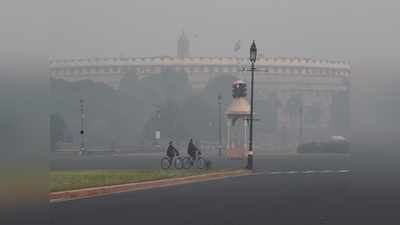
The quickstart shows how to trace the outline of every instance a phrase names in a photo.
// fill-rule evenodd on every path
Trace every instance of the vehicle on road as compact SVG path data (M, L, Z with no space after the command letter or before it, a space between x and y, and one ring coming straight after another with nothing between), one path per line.
M297 151L299 153L348 153L350 150L350 146L349 141L345 138L341 136L332 136L329 141L321 142L310 142L302 144L298 146Z

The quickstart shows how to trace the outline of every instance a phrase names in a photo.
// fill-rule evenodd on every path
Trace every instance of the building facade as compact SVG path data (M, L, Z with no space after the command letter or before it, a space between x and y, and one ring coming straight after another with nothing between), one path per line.
M255 111L260 117L260 121L255 124L256 133L255 142L261 149L270 148L267 146L280 146L284 148L296 145L300 142L314 140L333 135L348 136L350 125L350 86L351 68L349 63L342 61L289 57L258 57L255 64L257 68L255 80L255 100L256 104ZM242 68L249 67L249 59L241 57L196 57L190 56L189 41L184 31L178 40L177 56L133 57L85 58L51 60L49 64L50 73L52 77L72 81L87 79L108 84L118 90L120 81L129 71L133 71L141 77L166 70L185 71L188 75L192 88L199 89L204 88L209 80L223 74L232 74L245 81L249 81L249 73ZM273 130L270 119L273 121Z

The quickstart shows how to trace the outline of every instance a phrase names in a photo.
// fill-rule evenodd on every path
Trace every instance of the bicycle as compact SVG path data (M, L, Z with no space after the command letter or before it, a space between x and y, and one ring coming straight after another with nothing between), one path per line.
M183 161L182 157L178 156L171 158L164 156L161 160L161 168L164 169L169 169L171 167L172 163L176 169L182 169L183 167Z
M198 152L195 160L191 156L187 156L183 158L183 167L184 169L188 169L194 166L199 169L203 169L205 167L206 161L203 157L199 156L202 154L199 152Z

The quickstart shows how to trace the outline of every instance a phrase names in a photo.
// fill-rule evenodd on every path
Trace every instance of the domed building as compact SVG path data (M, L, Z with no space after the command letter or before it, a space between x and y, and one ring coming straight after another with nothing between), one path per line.
M351 67L348 62L343 61L294 57L275 57L260 56L255 63L257 70L255 77L255 110L260 120L255 123L254 150L261 149L291 149L300 142L334 135L348 136L349 132ZM233 75L248 83L250 77L249 72L242 70L250 65L247 57L223 57L217 56L199 57L190 55L190 41L186 33L182 32L177 41L177 56L131 57L123 57L56 59L50 61L49 66L52 77L71 81L87 79L108 84L116 89L119 88L120 81L129 71L133 71L142 78L147 75L167 70L171 71L185 71L193 88L198 89L203 89L209 80L224 74ZM231 110L242 110L246 114L247 105L241 100L234 103Z

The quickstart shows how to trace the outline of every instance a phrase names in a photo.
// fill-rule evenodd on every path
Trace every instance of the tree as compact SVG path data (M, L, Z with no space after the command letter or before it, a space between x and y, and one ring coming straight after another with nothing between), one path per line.
M137 88L141 87L140 86L138 77L135 71L128 71L125 75L120 81L119 87L118 91L119 90L120 95L129 96L134 96L139 93L138 92Z
M151 116L147 121L143 129L143 139L150 141L154 139L155 131L161 131L161 139L166 139L179 141L187 138L188 134L184 126L184 122L180 116L180 108L178 104L172 101L167 101L167 102L159 106L159 112L154 112Z
M90 144L97 145L109 145L109 143L119 137L119 128L121 123L123 123L123 118L119 118L119 107L120 103L118 93L109 85L99 82L94 82L90 80L82 80L74 82L71 82L59 79L53 79L51 82L52 90L52 94L51 98L52 102L52 113L61 112L66 124L71 130L76 131L80 130L80 114L79 101L82 97L85 102L85 114L86 112L85 126L88 131L87 134L88 140L90 140Z
M222 114L225 112L230 105L233 99L232 94L232 83L240 78L232 75L226 74L221 74L212 79L209 80L201 95L204 107L207 112L197 115L201 118L196 118L197 120L204 121L210 121L205 123L202 125L208 124L212 122L213 127L204 128L207 132L206 136L212 139L212 134L215 141L217 140L218 122L219 115L218 114L219 111L218 106L218 95L221 94L222 98ZM222 122L222 137L226 136L226 129L225 124L226 123ZM210 128L214 128L215 132L209 132ZM222 115L222 120L225 118Z
M163 96L165 96L165 100L170 100L175 102L179 104L182 104L186 98L192 94L192 88L190 83L188 77L187 73L183 71L176 71L171 69L167 69L167 70L161 72L160 76L161 80L161 81L160 85L163 92Z
M55 151L57 148L56 144L58 143L56 142L63 140L64 136L66 132L66 125L64 119L62 115L58 113L54 113L50 115L50 147L51 151Z
M185 72L181 71L177 71L170 69L166 69L157 74L150 74L146 75L138 81L139 86L137 88L138 91L135 92L140 98L147 99L153 104L159 104L164 103L168 101L172 101L181 104L191 94L192 90L191 86L189 82L188 76Z
M176 114L169 115L168 111L180 106L192 92L188 77L186 73L182 71L177 71L170 69L166 69L157 74L145 74L140 80L135 71L129 71L121 81L119 91L120 103L120 117L124 119L120 126L122 139L128 141L132 141L133 133L142 134L142 138L149 139L154 138L154 127L156 122L155 115L156 106L162 107L163 118L169 118L172 122L176 116ZM169 133L181 134L177 131L165 131L175 124L168 124L171 126L165 126L162 132L163 137ZM141 133L138 128L142 129Z
M216 140L217 134L217 127L218 111L216 107L212 107L202 96L197 95L193 95L188 98L182 106L179 117L181 121L182 120L188 135L198 140Z
M266 132L275 132L278 126L278 111L279 103L275 95L271 95L273 96L269 96L264 100L256 101L255 104L257 106L255 109L256 117L260 119L260 121L257 121L257 128L262 130Z
M217 77L209 80L203 92L203 96L206 101L211 105L216 105L217 101L217 98L218 94L221 94L223 99L225 108L229 106L229 104L232 99L232 85L234 81L239 79L237 77L230 75L224 74Z

